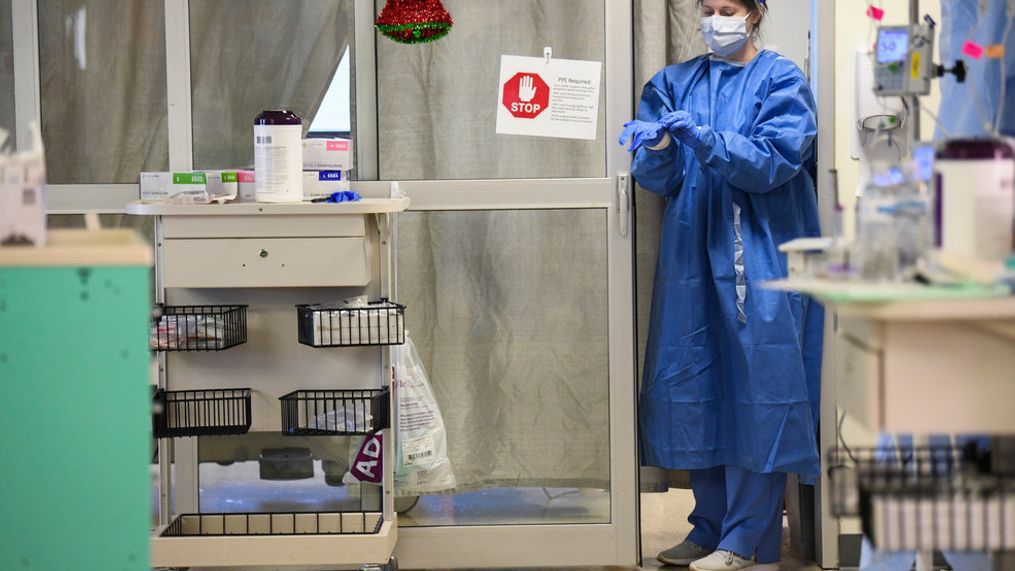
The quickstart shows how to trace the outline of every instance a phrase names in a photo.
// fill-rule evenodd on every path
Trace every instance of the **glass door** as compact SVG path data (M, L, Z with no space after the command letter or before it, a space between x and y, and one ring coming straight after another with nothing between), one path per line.
M457 489L400 503L398 556L406 567L542 567L554 565L633 565L638 559L632 261L629 197L626 186L629 157L615 142L632 109L632 3L600 0L443 0L456 21L449 37L416 47L395 43L369 29L384 1L357 2L356 58L358 163L359 180L396 181L413 202L410 211L398 216L395 265L398 300L408 306L406 325L427 369L444 418ZM594 140L499 135L496 128L502 55L543 57L548 46L553 58L601 62L599 110Z

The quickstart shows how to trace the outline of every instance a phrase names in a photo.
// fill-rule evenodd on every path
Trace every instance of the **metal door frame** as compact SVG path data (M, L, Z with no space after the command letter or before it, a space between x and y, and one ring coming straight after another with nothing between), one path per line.
M400 189L412 199L411 211L490 210L604 209L608 225L609 355L611 514L610 523L594 524L464 526L401 528L396 552L404 566L413 568L635 565L640 562L636 412L633 239L629 178L630 156L622 147L609 143L619 138L623 122L632 117L634 106L633 81L633 3L629 0L602 0L605 10L606 160L609 177L581 179L438 181L399 181ZM358 173L361 179L378 179L377 40L373 22L377 7L374 0L356 0L355 59L356 77Z

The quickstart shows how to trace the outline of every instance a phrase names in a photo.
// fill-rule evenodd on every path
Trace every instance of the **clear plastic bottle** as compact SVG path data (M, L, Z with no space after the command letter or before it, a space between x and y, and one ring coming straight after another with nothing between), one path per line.
M900 252L895 214L900 192L899 187L903 177L901 172L896 169L879 169L865 189L858 205L855 249L856 263L860 271L860 278L866 281L896 281L900 279Z
M896 187L896 204L894 210L897 243L899 250L899 269L904 277L908 277L917 269L924 258L931 249L933 244L929 192L913 179L908 179Z

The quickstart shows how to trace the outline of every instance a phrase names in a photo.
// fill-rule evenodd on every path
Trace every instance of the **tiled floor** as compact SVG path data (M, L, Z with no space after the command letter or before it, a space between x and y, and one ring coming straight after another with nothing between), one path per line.
M664 567L654 559L657 553L683 540L691 528L686 518L693 507L693 498L689 490L672 490L664 494L643 494L641 498L642 546L644 560L642 569L655 569ZM788 544L788 527L784 536L784 555L780 569L788 571L819 571L820 568L802 561L793 554ZM665 567L669 569L682 569L673 567Z
M642 518L642 546L644 557L643 566L638 568L610 567L590 568L582 568L582 571L615 571L635 569L671 569L678 571L686 569L681 567L667 567L655 560L656 554L682 540L690 530L690 525L686 519L693 506L693 498L689 490L673 490L664 494L643 494L641 498ZM780 567L780 571L820 571L819 567L803 561L794 555L788 544L788 528L784 542L784 557ZM479 569L470 571L485 571Z
M605 492L530 488L489 490L467 494L427 497L411 510L399 516L403 525L477 525L523 523L585 523L609 521L609 496ZM270 510L295 511L350 509L349 502L359 502L346 488L327 486L320 472L313 479L285 482L260 481L256 461L224 467L213 464L201 464L202 509L208 512L233 512ZM658 569L664 567L654 559L656 554L682 540L691 529L686 517L693 507L693 498L689 490L673 490L664 494L643 494L641 498L643 569ZM787 538L781 569L789 571L815 571L820 568L801 561L790 551ZM587 568L583 571L610 571L623 568L601 568L594 570Z

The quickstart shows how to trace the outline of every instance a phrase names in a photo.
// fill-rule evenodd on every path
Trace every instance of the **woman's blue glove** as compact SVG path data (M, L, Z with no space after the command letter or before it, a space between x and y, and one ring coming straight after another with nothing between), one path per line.
M677 139L690 148L695 149L700 141L700 128L686 111L679 110L668 113L660 119L659 124L661 125Z
M622 147L628 139L631 141L628 151L633 152L643 146L653 147L658 145L662 140L667 131L659 123L655 123L637 120L633 120L624 124L624 130L620 138L619 143Z

